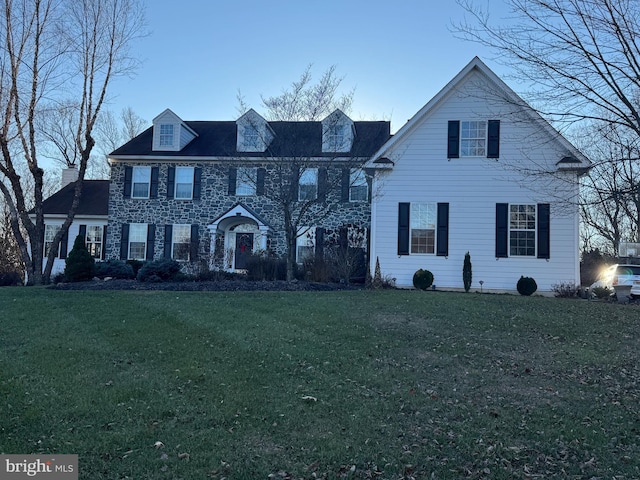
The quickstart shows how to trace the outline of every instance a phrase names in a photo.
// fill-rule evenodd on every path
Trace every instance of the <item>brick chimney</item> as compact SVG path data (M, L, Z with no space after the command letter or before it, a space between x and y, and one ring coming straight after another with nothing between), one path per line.
M61 188L62 188L71 183L77 181L79 174L78 168L74 166L72 167L62 169L61 182Z

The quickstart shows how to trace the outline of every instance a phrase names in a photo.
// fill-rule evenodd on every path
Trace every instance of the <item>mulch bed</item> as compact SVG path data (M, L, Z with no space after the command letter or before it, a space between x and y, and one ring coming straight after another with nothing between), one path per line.
M60 283L47 287L56 290L137 290L196 291L323 291L354 290L361 289L363 286L358 286L333 283L321 283L302 281L257 281L239 280L205 281L163 282L139 282L135 280L126 280L114 279L112 280L96 280L84 282Z

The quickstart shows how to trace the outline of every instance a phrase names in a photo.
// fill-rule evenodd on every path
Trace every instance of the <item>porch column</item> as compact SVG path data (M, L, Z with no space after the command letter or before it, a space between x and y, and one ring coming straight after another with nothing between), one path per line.
M262 226L259 226L260 236L260 249L265 252L266 252L267 248L267 243L268 227L264 225L260 225Z
M215 248L217 236L217 225L210 225L206 228L208 228L210 235L210 241L209 264L209 269L212 270L214 269L214 260Z

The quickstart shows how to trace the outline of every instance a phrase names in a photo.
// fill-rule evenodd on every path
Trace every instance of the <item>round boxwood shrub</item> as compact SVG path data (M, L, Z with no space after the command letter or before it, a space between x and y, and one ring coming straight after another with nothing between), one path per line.
M533 294L537 289L537 284L533 278L521 276L517 283L517 288L518 292L522 295L529 296Z
M177 261L170 259L161 259L145 263L139 271L136 277L138 281L145 282L162 282L175 280L180 272L180 265Z
M96 276L100 278L110 277L117 279L133 279L135 276L133 267L129 264L121 260L108 260L106 261L96 263Z
M416 289L425 290L429 288L433 283L434 278L433 273L427 270L420 269L416 271L413 277L413 284Z

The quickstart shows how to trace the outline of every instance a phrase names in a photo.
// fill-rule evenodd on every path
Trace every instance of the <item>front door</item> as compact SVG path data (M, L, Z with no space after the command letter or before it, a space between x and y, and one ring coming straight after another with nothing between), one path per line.
M248 259L253 250L254 233L245 233L237 232L236 235L235 260L235 269L246 269Z

